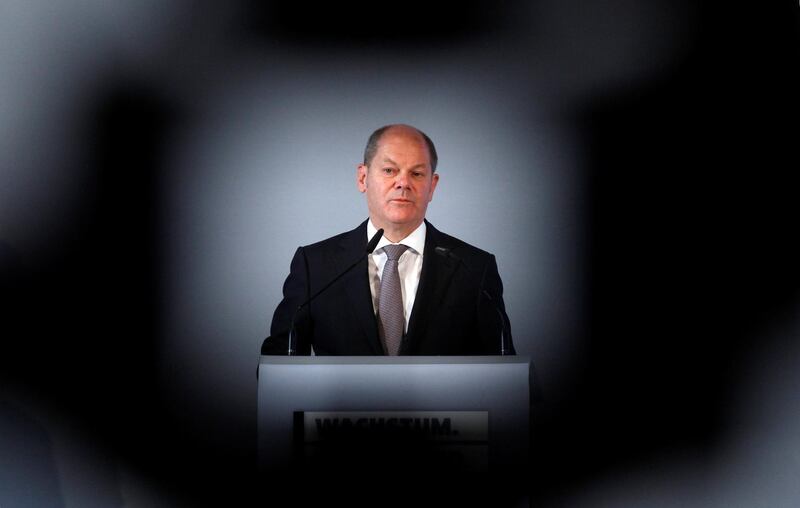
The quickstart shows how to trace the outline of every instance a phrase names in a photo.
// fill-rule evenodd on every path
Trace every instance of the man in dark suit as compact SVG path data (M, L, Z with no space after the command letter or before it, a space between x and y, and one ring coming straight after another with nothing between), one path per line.
M502 284L493 255L439 231L424 218L438 182L436 150L430 138L416 128L405 125L390 125L377 130L369 137L363 161L357 168L357 187L367 198L369 218L355 229L297 250L283 289L284 298L274 313L270 336L262 344L262 354L287 354L290 323L295 317L295 331L292 335L293 348L300 354L337 355L500 355L502 341L508 354L514 352L502 296ZM360 258L359 264L297 314L299 306ZM384 229L383 236L372 253L364 257L367 244L378 229Z

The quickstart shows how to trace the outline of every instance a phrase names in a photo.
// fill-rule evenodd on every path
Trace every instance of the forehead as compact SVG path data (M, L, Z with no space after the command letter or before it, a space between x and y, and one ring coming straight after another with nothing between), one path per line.
M421 135L415 131L406 129L390 129L382 135L378 142L376 160L382 161L386 157L390 158L400 163L400 158L404 162L424 163L429 164L429 154L427 145Z

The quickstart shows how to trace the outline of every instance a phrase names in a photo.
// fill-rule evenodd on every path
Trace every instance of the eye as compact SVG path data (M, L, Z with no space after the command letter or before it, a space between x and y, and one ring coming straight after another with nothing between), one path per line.
M416 171L418 172L412 172L413 176L418 178L424 176L424 173L420 172Z
M393 168L389 167L387 167L382 169L382 172L387 175L391 175L394 171Z

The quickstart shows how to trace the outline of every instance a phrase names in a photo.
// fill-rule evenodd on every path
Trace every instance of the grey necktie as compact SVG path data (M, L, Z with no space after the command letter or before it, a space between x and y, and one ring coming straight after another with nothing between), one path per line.
M398 353L403 334L405 320L404 314L400 280L398 268L398 259L409 246L398 244L396 245L387 245L383 248L388 258L384 266L380 286L378 312L378 320L379 334L388 355L397 355Z

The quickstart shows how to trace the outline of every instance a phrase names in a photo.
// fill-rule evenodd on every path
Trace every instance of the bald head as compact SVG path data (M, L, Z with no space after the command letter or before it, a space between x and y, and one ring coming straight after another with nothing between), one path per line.
M390 124L382 127L373 132L369 138L364 153L364 165L369 166L376 154L382 137L388 133L407 136L415 136L420 138L424 142L427 147L431 168L431 170L435 172L438 160L438 158L435 147L431 139L423 132L413 126L402 124Z

